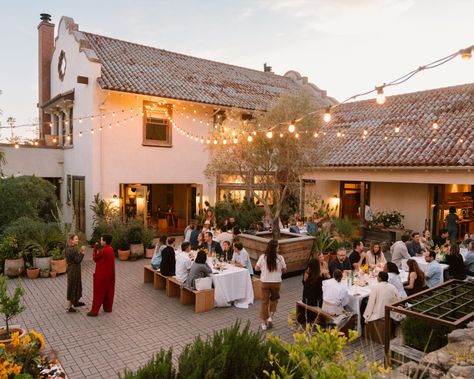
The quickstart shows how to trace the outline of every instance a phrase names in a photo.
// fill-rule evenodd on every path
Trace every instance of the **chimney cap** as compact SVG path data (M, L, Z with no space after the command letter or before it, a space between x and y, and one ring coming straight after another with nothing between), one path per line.
M41 21L48 22L52 21L51 20L51 15L47 13L41 13L40 16Z
M271 74L272 70L272 67L268 65L267 64L265 61L264 66L264 72L270 72Z

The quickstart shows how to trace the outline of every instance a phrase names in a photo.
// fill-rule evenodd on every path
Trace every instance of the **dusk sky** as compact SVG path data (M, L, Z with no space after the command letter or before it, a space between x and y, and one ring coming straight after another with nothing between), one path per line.
M289 70L296 70L330 95L341 101L357 93L366 91L397 78L418 67L474 44L474 0L308 0L160 1L145 0L127 1L41 1L25 0L21 1L2 1L0 8L2 19L0 26L0 91L0 107L3 111L0 121L4 127L7 116L12 116L21 124L34 121L37 116L37 28L40 13L50 13L56 26L63 15L72 17L82 30L204 58L260 70L265 62L272 67L275 73L282 75ZM474 59L465 62L458 58L443 66L420 74L402 85L386 90L387 95L474 82ZM24 135L31 127L16 131ZM9 133L2 128L0 138Z

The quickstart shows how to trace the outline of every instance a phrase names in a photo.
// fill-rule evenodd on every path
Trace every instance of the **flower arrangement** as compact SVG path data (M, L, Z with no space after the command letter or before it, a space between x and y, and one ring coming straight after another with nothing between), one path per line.
M369 266L367 263L364 265L360 266L360 271L365 272L363 273L368 273L369 271Z
M393 227L397 228L404 229L402 222L405 216L396 210L392 211L379 211L375 213L371 222L371 225L383 226L385 228L389 228Z
M15 332L11 334L12 340L8 345L0 344L0 378L7 378L22 374L28 374L36 378L45 362L41 355L41 352L45 345L43 337L38 333L32 330L24 336L20 338L19 332Z

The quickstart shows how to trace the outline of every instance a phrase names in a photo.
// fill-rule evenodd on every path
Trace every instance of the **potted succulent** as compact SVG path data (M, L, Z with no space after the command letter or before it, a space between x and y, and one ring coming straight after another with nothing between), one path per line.
M28 279L35 279L39 277L40 273L40 269L31 264L32 263L27 262L26 265L26 271Z
M63 249L59 247L55 247L51 252L52 257L51 266L52 273L53 271L58 274L66 273L67 269L67 263Z
M40 269L40 277L43 278L48 278L50 275L50 269L48 268L42 268L44 269Z
M128 229L127 234L127 238L130 245L130 250L132 254L136 254L138 258L144 256L144 243L143 245L144 237L144 226L142 222L135 220L130 223Z
M6 236L0 244L0 260L4 261L4 274L10 277L20 276L24 271L24 261L22 256L23 254L21 250L15 237L11 236Z
M0 342L6 345L11 342L11 333L15 332L19 332L21 337L26 334L26 331L20 328L10 328L10 320L19 314L24 310L24 306L20 302L23 292L21 285L18 285L11 296L8 291L7 280L6 276L0 275L0 313L3 314L3 318L5 322L5 329L0 332Z

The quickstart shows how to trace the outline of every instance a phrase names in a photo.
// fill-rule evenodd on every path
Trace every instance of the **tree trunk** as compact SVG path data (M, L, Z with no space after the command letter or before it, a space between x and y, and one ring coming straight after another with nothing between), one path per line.
M272 228L272 238L277 240L279 239L281 235L280 230L280 217L278 216L274 218L273 217Z

